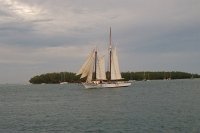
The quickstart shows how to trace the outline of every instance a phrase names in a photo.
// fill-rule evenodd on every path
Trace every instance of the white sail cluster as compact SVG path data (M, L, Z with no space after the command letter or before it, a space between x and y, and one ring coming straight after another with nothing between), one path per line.
M85 62L82 66L77 74L78 75L82 74L81 75L81 78L87 77L86 83L87 82L91 82L94 70L95 60L95 50L94 48L87 58ZM122 79L119 67L118 58L116 48L112 48L111 53L111 80L118 80ZM106 80L105 65L105 60L104 56L97 56L96 73L96 79L94 80Z
M82 66L79 71L76 75L80 75L81 73L81 78L87 77L86 83L87 81L88 83L92 81L92 77L94 69L95 61L95 51L96 51L94 48L87 58L85 62ZM96 72L96 79L94 80L106 80L105 69L105 61L104 56L101 57L97 56Z

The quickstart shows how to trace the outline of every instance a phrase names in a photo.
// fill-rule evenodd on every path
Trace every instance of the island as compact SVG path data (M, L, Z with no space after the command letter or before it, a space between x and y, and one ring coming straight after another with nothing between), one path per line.
M187 79L200 78L200 75L198 74L194 74L185 72L173 71L160 71L156 72L148 71L142 71L140 72L122 72L121 74L123 79L128 81L129 80L134 80L138 81L145 80L165 80L182 79ZM63 82L74 83L78 83L83 82L87 79L83 78L84 79L80 79L80 76L77 76L75 73L71 72L52 72L54 73L49 73L33 76L29 81L30 83L35 84L44 84L42 83L49 84L59 84Z

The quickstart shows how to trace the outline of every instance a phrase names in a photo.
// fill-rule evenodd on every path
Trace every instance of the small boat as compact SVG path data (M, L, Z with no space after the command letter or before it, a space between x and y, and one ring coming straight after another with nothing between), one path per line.
M80 79L81 78L83 78L87 77L86 82L82 83L85 88L109 88L126 87L131 85L131 82L125 81L123 79L120 72L119 67L117 52L116 47L113 47L111 43L111 27L110 30L110 38L109 57L109 70L106 78L105 65L105 60L104 56L99 56L97 48L93 49L90 53L85 62L82 66L79 71L76 75L81 75Z
M60 82L60 84L68 84L68 82Z
M65 72L61 72L60 75L61 75L61 79L60 84L68 84L68 82L66 82L66 76ZM62 75L63 75L63 76L62 77Z

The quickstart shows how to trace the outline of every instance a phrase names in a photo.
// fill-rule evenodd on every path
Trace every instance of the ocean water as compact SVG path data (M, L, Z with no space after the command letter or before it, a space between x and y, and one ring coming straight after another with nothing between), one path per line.
M82 85L78 84L50 85L0 85L0 133L200 133L200 79L196 79L192 80L180 80L160 81L134 82L130 87L124 88L120 88L88 89L84 89Z

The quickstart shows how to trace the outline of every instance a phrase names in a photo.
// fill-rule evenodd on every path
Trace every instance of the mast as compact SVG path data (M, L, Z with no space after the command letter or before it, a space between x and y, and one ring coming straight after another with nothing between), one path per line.
M144 70L143 79L144 80L146 80L146 75Z
M97 48L95 51L95 66L93 67L95 67L94 80L98 79L97 78L96 74L97 76Z
M110 42L109 46L110 44L109 49L109 57L110 55L109 60L110 68L109 69L110 73L109 71L109 80L111 80L111 58L112 52L111 39L111 26L110 28L110 35L109 38Z

